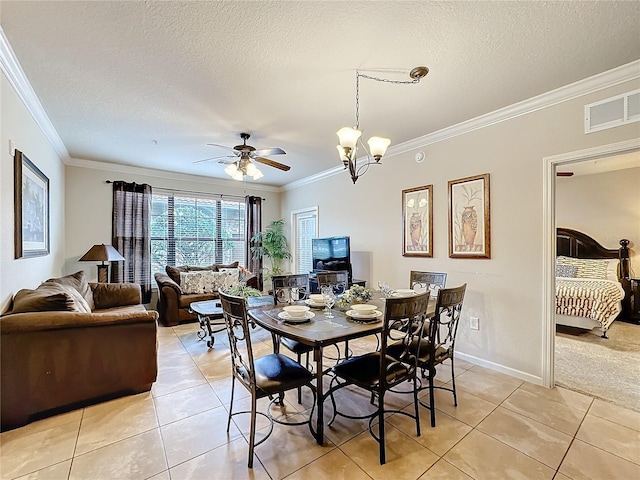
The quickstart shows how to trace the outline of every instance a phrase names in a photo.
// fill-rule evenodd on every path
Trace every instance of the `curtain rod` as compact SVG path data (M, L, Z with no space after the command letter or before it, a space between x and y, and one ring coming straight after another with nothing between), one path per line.
M171 188L162 187L158 187L151 185L152 189L156 189L161 190L173 192L182 193L200 194L223 198L225 197L230 198L240 198L244 199L246 197L241 195L225 194L220 194L207 192L183 190ZM105 183L110 184L115 182L111 180L106 180ZM262 201L266 201L267 198L261 197Z

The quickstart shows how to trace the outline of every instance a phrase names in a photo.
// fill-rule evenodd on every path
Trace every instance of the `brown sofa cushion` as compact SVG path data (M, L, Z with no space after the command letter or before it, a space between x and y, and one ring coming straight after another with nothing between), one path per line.
M166 266L165 269L167 274L176 284L180 285L180 271L185 273L189 272L204 271L208 270L213 271L217 271L221 268L238 268L239 262L236 261L231 264L214 264L207 266Z
M92 291L87 280L85 272L81 270L73 274L62 277L49 279L44 283L54 283L71 286L77 290L87 303L91 311L95 310L95 306Z
M90 286L92 288L96 310L139 304L141 303L141 288L139 284L133 283L91 283Z
M90 308L88 304L75 288L66 285L45 282L35 290L22 289L14 296L12 313L38 312L45 311L69 311L90 313Z

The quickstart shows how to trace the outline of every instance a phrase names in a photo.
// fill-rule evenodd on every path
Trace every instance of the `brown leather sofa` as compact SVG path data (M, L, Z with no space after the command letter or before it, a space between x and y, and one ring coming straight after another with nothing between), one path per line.
M118 396L149 391L157 375L157 311L147 311L141 303L140 285L134 284L104 284L86 283L83 271L73 275L47 281L35 290L20 290L13 299L13 310L0 318L0 405L2 430L16 428L36 419Z
M197 317L190 309L190 304L194 302L210 300L218 298L218 293L200 293L184 294L180 286L180 272L193 272L206 270L217 271L223 268L238 268L238 262L226 265L220 264L213 264L209 266L200 267L194 266L180 266L176 267L170 266L166 266L166 273L159 272L154 275L158 288L158 298L156 308L159 314L159 320L162 325L167 326L174 326L184 322L190 322L195 321ZM257 277L252 275L242 280L249 286L257 289Z

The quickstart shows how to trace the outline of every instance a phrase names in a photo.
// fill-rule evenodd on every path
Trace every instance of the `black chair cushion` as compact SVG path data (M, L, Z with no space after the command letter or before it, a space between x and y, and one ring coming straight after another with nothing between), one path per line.
M281 343L287 347L288 349L297 354L307 353L313 350L313 347L310 346L289 338L281 337Z
M419 340L419 350L418 361L420 365L424 365L428 364L430 355L430 341L424 338ZM404 352L404 347L401 343L388 346L387 350L387 354L393 358L400 359ZM434 364L439 364L446 359L451 357L449 350L446 349L440 346L436 348ZM411 342L408 353L415 355L418 350L418 340L416 339Z
M311 382L313 378L313 374L293 359L281 354L270 354L254 360L254 364L257 388L268 394L273 394L281 392L301 386Z
M381 356L379 352L373 352L360 356L351 358L333 367L333 372L338 376L349 382L366 388L376 386L379 382ZM408 377L408 371L406 366L395 362L388 372L386 379L387 383L392 384ZM391 363L396 361L392 357L388 355L388 362Z

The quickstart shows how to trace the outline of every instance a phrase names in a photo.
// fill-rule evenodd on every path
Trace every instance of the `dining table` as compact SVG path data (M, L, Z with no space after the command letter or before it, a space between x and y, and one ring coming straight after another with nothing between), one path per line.
M267 305L250 308L247 313L257 325L272 333L274 337L274 351L278 351L277 337L286 337L297 341L313 348L313 361L315 362L317 414L316 431L316 440L318 444L322 445L324 441L324 416L323 407L325 396L323 385L323 377L328 371L323 366L323 351L325 347L376 334L382 332L385 307L385 300L383 296L377 294L368 304L375 305L381 313L374 321L357 320L349 316L346 312L339 309L332 309L334 318L327 318L323 313L322 309L311 309L316 315L308 321L292 323L281 318L282 306ZM427 313L431 316L435 310L435 298L429 301L429 308ZM304 305L304 300L293 303Z

